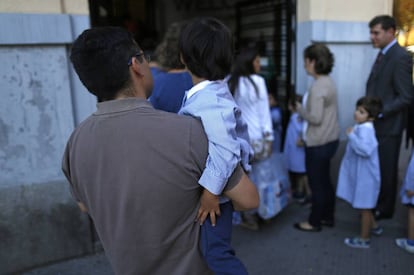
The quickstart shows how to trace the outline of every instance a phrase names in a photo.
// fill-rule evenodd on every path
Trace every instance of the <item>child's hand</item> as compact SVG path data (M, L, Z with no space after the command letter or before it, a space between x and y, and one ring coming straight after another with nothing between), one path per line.
M220 216L219 200L218 196L213 194L206 189L204 189L200 199L200 208L199 208L197 216L196 221L200 222L201 226L204 222L208 215L210 215L210 218L212 226L215 226L216 222L216 215Z
M302 138L298 138L296 142L296 146L299 147L304 147L305 143L304 145L304 142Z
M346 133L349 134L353 131L353 127L349 127L348 129L347 127Z
M271 155L272 153L272 141L265 141L264 146L264 156L267 157Z
M295 106L296 110L297 110L302 108L302 104L299 102L297 100Z
M414 195L414 191L410 190L406 190L406 195L409 197L413 197Z

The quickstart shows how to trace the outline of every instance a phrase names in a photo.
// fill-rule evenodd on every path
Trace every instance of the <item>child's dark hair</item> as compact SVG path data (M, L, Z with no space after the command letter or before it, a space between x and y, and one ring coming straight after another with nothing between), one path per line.
M377 118L377 116L381 113L383 106L382 101L379 97L369 96L366 96L359 98L357 102L356 103L356 107L362 107L368 112L369 116L369 118Z
M233 59L233 44L232 35L228 27L224 25L221 21L211 17L207 17L203 18L197 18L189 22L181 32L179 43L179 47L182 58L188 70L193 74L198 77L204 78L211 81L223 79L230 73L230 71Z

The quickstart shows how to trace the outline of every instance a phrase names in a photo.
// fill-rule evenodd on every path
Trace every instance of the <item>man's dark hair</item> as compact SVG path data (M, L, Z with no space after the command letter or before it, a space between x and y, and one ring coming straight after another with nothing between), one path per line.
M382 110L383 106L382 101L379 97L369 96L365 96L360 98L359 98L356 103L357 108L358 107L362 107L368 112L369 116L369 118L377 118L378 114L380 114Z
M369 27L371 28L375 26L376 25L380 24L382 29L384 30L388 30L391 28L394 30L396 30L396 22L394 18L388 15L381 15L374 17L369 23Z
M98 102L110 100L114 99L119 91L127 87L130 83L130 76L128 62L132 56L141 50L134 40L132 34L120 27L100 27L86 30L74 41L71 51L70 59L83 85L93 94L97 97Z
M208 17L203 18L198 18L189 22L187 26L183 29L180 36L179 47L182 58L188 69L195 76L209 80L215 80L224 79L230 72L233 54L233 42L230 30L220 21L214 18Z
M319 43L315 44L313 44L307 47L304 52L304 58L308 58L310 60L315 61L315 65L314 69L317 74L326 75L330 73L331 72L334 65L334 57L328 47L323 44Z

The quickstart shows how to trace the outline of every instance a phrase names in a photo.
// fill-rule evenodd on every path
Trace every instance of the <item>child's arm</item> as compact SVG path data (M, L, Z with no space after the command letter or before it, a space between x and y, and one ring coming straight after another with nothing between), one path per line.
M407 196L409 197L413 197L414 195L414 190L407 190L405 191Z
M220 213L218 209L218 200L213 198L211 195L220 195L225 187L229 177L241 159L241 143L237 136L236 128L237 122L236 115L237 106L234 102L230 94L230 98L223 97L214 93L214 91L199 91L191 100L187 100L187 104L181 109L180 113L193 116L200 119L202 123L208 139L208 155L205 168L199 180L199 184L206 189L201 199L201 205L197 217L200 222L204 221L206 216L211 213L210 218L213 224L215 224L215 215Z
M371 156L372 152L377 149L378 143L375 137L375 131L373 128L365 127L358 127L357 131L355 131L355 128L348 128L349 133L348 134L349 141L348 141L350 146L355 153L362 157L367 157Z
M259 195L256 187L254 184L244 172L242 172L242 175L236 186L231 187L224 190L224 194L231 199L235 210L240 211L245 211L253 209L259 207ZM235 174L237 174L237 171L240 171L239 166L236 170Z
M198 96L181 109L181 113L199 118L201 121L208 139L208 155L205 168L199 180L200 185L215 195L220 195L226 184L228 179L241 159L241 148L240 141L237 136L236 127L237 123L236 116L236 111L237 107L232 98L227 98L214 94L214 91L199 91L194 97Z
M305 145L304 141L302 137L303 125L303 119L297 114L299 113L293 113L289 123L293 126L290 127L293 127L296 135L297 135L296 144L297 147L304 147Z

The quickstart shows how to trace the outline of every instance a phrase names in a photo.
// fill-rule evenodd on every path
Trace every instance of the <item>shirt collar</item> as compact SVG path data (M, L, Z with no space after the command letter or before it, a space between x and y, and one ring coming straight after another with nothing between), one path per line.
M186 97L187 99L191 97L193 95L199 91L203 89L211 83L214 81L204 80L195 85L187 92Z
M390 48L396 43L397 43L397 40L394 38L388 45L381 50L381 52L384 56Z
M95 115L99 115L111 113L127 111L138 108L139 107L150 107L151 109L151 104L146 100L142 98L130 97L132 98L126 98L106 101L97 103L97 111L93 114Z

